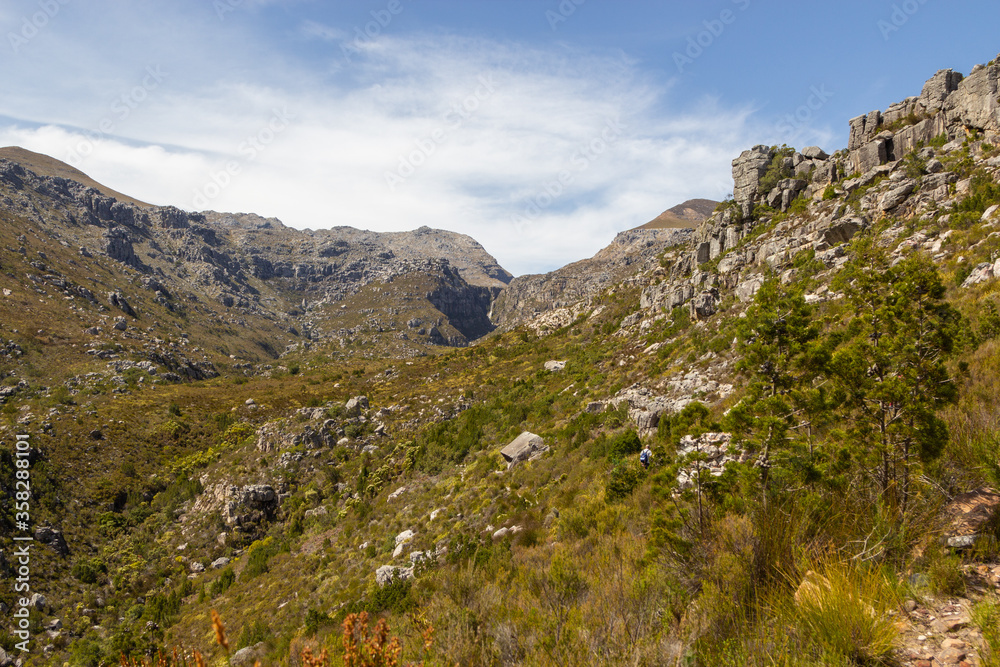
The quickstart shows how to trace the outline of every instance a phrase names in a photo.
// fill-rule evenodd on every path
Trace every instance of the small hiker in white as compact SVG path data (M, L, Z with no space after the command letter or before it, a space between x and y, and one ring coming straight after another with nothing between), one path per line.
M645 447L640 454L640 461L644 468L648 469L650 462L652 454L648 444L646 444Z

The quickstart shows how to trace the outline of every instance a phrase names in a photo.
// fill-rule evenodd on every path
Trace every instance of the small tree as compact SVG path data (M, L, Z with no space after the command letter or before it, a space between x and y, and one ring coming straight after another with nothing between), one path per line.
M742 358L736 367L747 379L747 391L742 401L729 412L726 423L747 450L759 452L760 485L766 497L769 485L772 453L786 459L791 452L790 442L795 438L789 433L801 423L797 419L806 398L805 392L811 385L811 380L819 373L820 359L814 344L819 336L819 326L813 321L812 310L799 289L783 289L774 278L762 285L746 314L739 322L737 330L737 348Z
M832 377L838 381L846 396L843 412L850 422L849 443L874 475L880 494L905 515L910 500L913 470L919 461L938 457L948 439L946 424L935 414L941 407L957 399L957 390L943 363L951 351L959 314L943 300L945 288L935 267L923 255L914 254L892 266L886 252L867 238L854 244L853 256L835 282L855 311L844 342L834 353L830 367Z

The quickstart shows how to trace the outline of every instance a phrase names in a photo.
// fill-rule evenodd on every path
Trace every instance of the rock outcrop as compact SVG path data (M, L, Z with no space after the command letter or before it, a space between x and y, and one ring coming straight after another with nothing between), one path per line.
M493 304L490 316L491 321L504 331L541 314L586 302L605 289L651 269L658 264L658 255L668 248L686 243L693 233L691 229L634 229L619 233L610 245L600 251L592 258L573 263L547 274L519 276L511 281L499 294Z

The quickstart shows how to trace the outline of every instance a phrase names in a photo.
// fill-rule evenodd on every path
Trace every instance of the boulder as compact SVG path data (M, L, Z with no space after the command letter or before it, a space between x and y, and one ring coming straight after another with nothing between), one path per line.
M58 554L62 556L68 555L69 551L67 544L61 532L53 528L46 526L41 526L35 530L34 535L35 540L39 541L52 549Z
M357 396L348 400L345 406L347 413L352 416L360 414L361 410L365 410L369 409L369 404L367 396Z
M827 160L830 156L818 146L809 146L802 149L801 154L806 158L814 160Z
M224 484L208 486L195 503L192 510L198 512L219 512L224 523L231 527L247 527L273 520L279 508L279 497L271 485L252 485L241 487Z
M859 147L850 153L850 158L855 172L865 173L880 165L885 164L888 160L888 151L885 139L876 139Z
M773 160L774 152L770 147L759 145L741 153L741 155L732 162L732 171L734 183L734 199L740 207L744 219L749 218L753 208L754 199L758 194L759 183Z
M525 431L502 449L500 453L508 463L508 468L522 461L528 460L532 455L541 450L544 446L544 440L538 435Z
M877 110L849 120L850 130L848 146L848 151L854 151L871 142L879 131L882 121L881 112Z
M211 567L214 569L220 569L225 567L230 564L230 559L227 557L221 557L211 562Z
M229 665L232 667L251 667L256 664L264 657L267 651L265 642L258 642L257 644L239 649L229 659Z
M880 201L880 206L883 211L889 211L895 208L906 200L915 188L915 181L909 180L896 187L883 195Z
M714 289L704 291L697 295L692 299L690 304L691 316L696 319L704 319L709 317L716 312L716 307L719 297L718 291Z
M107 299L111 305L118 308L134 319L139 317L126 299L120 292L116 291L114 292L108 292Z
M548 360L544 365L545 370L552 372L562 371L566 365L566 361Z
M963 282L961 287L966 288L995 278L994 264L986 262L978 264Z
M380 586L385 586L396 581L404 581L413 578L414 566L406 567L401 567L389 565L383 565L376 570L376 583Z
M867 226L863 218L851 217L849 218L843 218L832 223L823 233L822 240L829 246L834 246L849 241L855 234L863 229Z

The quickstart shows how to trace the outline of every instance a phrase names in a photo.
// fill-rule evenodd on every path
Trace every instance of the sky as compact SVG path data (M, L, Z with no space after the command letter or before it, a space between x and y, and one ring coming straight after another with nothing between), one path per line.
M830 153L847 145L848 119L916 94L939 68L966 72L1000 54L997 0L797 0L739 0L663 1L627 0L6 0L0 9L0 145L17 145L66 161L100 182L143 201L195 211L253 212L304 230L344 225L379 231L410 230L424 225L470 234L515 275L544 272L595 254L620 231L640 225L689 198L723 199L732 192L731 160L755 144L819 145Z

